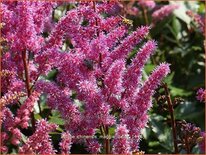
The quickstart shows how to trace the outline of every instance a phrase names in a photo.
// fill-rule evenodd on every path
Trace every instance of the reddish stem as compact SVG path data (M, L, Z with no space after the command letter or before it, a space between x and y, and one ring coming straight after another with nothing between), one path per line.
M165 95L168 103L168 107L171 119L172 130L173 134L173 140L175 152L175 154L178 154L178 152L177 138L176 125L174 115L174 111L172 102L169 92L168 87L166 83L165 84L164 82L163 87L165 91Z
M186 135L185 141L187 154L190 154L190 147L188 143L188 137Z
M24 66L25 76L25 82L27 91L27 95L29 98L32 92L32 90L30 88L30 83L29 70L29 66L27 62L28 62L26 53L26 49L25 51L22 51L22 58ZM33 131L35 128L35 121L34 114L32 111L31 115L31 119Z

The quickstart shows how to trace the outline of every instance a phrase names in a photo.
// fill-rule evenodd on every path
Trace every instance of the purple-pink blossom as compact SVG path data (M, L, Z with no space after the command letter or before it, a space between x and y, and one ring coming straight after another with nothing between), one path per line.
M205 98L206 92L203 88L201 88L197 91L196 96L197 100L199 100L201 102L205 102Z
M151 0L139 0L138 3L141 7L145 7L149 9L153 9L156 5L155 1Z
M170 15L173 11L179 7L179 6L175 4L170 4L172 5L166 5L157 10L154 11L152 15L154 23L155 22L157 22L162 20L166 17Z
M27 153L48 154L55 154L56 151L54 149L52 145L50 135L49 137L49 132L54 131L57 127L57 125L53 124L49 124L47 121L42 119L37 122L36 127L37 128L34 134L28 138L26 142L23 146L19 148L19 153Z
M72 138L70 133L69 132L65 132L64 134L63 132L61 137L62 139L59 145L60 145L62 155L63 154L70 154L70 151L72 142Z
M58 126L53 123L49 123L53 114L58 113L63 123L57 131L59 132L63 129L58 145L62 154L66 154L71 153L71 148L73 144L80 144L84 146L89 153L101 153L104 146L98 139L86 138L76 138L86 136L92 137L98 135L101 128L102 133L110 132L110 128L115 127L115 136L113 141L111 141L112 153L119 154L130 154L135 151L138 151L141 134L141 130L146 126L148 119L148 110L152 107L151 98L155 90L160 84L163 78L170 72L169 64L165 63L160 64L143 83L142 77L144 66L155 51L157 47L156 41L146 38L150 30L150 26L140 26L134 31L127 25L123 21L123 17L114 14L120 11L119 2L81 2L73 8L66 10L62 17L54 22L52 17L55 13L54 9L65 2L25 2L2 2L1 6L4 25L2 29L2 36L7 41L8 51L4 51L2 57L2 97L0 101L3 108L1 121L3 130L2 136L3 144L1 148L2 152L8 152L7 144L18 147L18 153L29 154L56 154L57 152L53 146L50 133L56 130ZM177 6L167 6L153 13L153 18L160 20L165 16L169 15ZM139 1L139 5L152 9L155 5L154 1L147 2ZM128 56L138 47L140 47L129 65ZM49 109L48 116L43 115L41 109L45 106ZM37 103L42 100L46 101L44 106ZM137 8L133 6L132 10L135 15L137 12ZM24 137L28 130L31 135ZM39 107L36 111L36 104ZM35 119L40 116L42 119Z
M129 131L126 127L126 125L125 125L119 124L121 125L118 125L116 129L114 138L113 143L113 148L112 152L115 154L131 154L130 141Z

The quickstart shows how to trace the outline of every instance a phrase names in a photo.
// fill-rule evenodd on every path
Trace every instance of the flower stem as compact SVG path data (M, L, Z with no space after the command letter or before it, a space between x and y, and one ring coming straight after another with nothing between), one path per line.
M148 25L149 23L147 15L147 11L145 7L143 7L143 12L145 20L145 24Z
M106 154L110 154L110 142L109 131L109 127L107 126L105 127L106 133L106 141L105 139L106 147Z
M29 98L32 92L32 90L30 88L30 83L29 70L29 66L27 62L27 59L26 50L24 51L22 51L22 58L24 67L25 75L25 82L27 91L27 95ZM32 111L31 116L32 128L34 131L35 127L35 121L34 114Z
M188 142L188 140L187 135L185 139L186 147L187 154L190 154L190 148Z
M173 140L175 152L175 154L178 154L178 152L177 138L176 125L174 115L174 111L172 102L169 92L168 87L166 83L165 84L164 82L163 87L165 91L165 94L168 105L169 113L170 113L171 121L173 136Z

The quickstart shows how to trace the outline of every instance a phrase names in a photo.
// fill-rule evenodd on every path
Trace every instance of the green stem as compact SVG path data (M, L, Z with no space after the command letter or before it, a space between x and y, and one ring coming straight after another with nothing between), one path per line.
M109 131L109 127L107 125L106 130L106 141L105 139L106 145L106 154L110 154L110 142Z
M143 7L143 12L146 25L150 24L149 23L147 13L147 11L145 7Z

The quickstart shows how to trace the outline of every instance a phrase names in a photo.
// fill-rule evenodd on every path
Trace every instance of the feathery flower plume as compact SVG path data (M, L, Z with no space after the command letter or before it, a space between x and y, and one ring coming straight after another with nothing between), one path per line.
M126 129L126 125L120 125L122 124L118 125L115 132L115 136L113 142L113 147L112 152L115 154L131 154L130 145L129 141L130 142L129 132L127 128Z
M114 50L111 54L110 57L112 60L120 59L124 59L128 54L136 45L141 42L143 38L144 40L144 36L145 38L149 32L150 27L146 26L141 26L143 27L136 28L138 29L122 41L122 44L120 45L115 49Z
M33 110L35 102L37 102L39 98L40 94L39 93L34 91L30 96L30 97L26 99L26 100L21 106L18 110L17 112L17 116L15 118L15 122L16 124L21 126L23 128L27 128L29 124L28 125L28 121L29 121L31 116L30 115Z
M137 88L138 90L138 84L140 84L141 80L140 82L141 78L142 70L145 64L149 58L154 52L157 47L157 43L155 41L151 40L144 44L144 45L137 54L135 58L132 61L132 63L128 68L124 78L124 85L126 89L125 96L130 96Z
M29 153L34 154L32 153L43 154L55 154L56 151L53 148L49 134L49 132L54 131L57 127L57 125L53 124L49 124L46 120L42 119L43 120L39 120L36 125L36 130L34 134L28 138L26 142L23 146L19 148L19 152L20 154L24 153L28 154Z
M173 11L179 7L178 5L167 5L165 6L164 6L157 10L153 12L152 16L153 18L154 23L158 22L158 21L162 20L166 17L170 15Z
M121 118L121 122L127 125L127 127L129 130L129 134L132 139L131 140L131 144L132 150L138 151L139 142L140 136L140 132L145 126L148 120L148 117L147 112L150 108L152 106L151 103L151 97L153 94L155 90L161 82L161 81L170 71L169 66L170 65L166 63L162 63L156 68L150 76L145 82L144 84L139 90L135 96L136 96L132 101L129 108L124 111Z
M60 145L62 155L63 154L70 154L70 152L72 141L71 134L69 132L66 132L62 133L61 139L62 137L62 139L59 145Z

